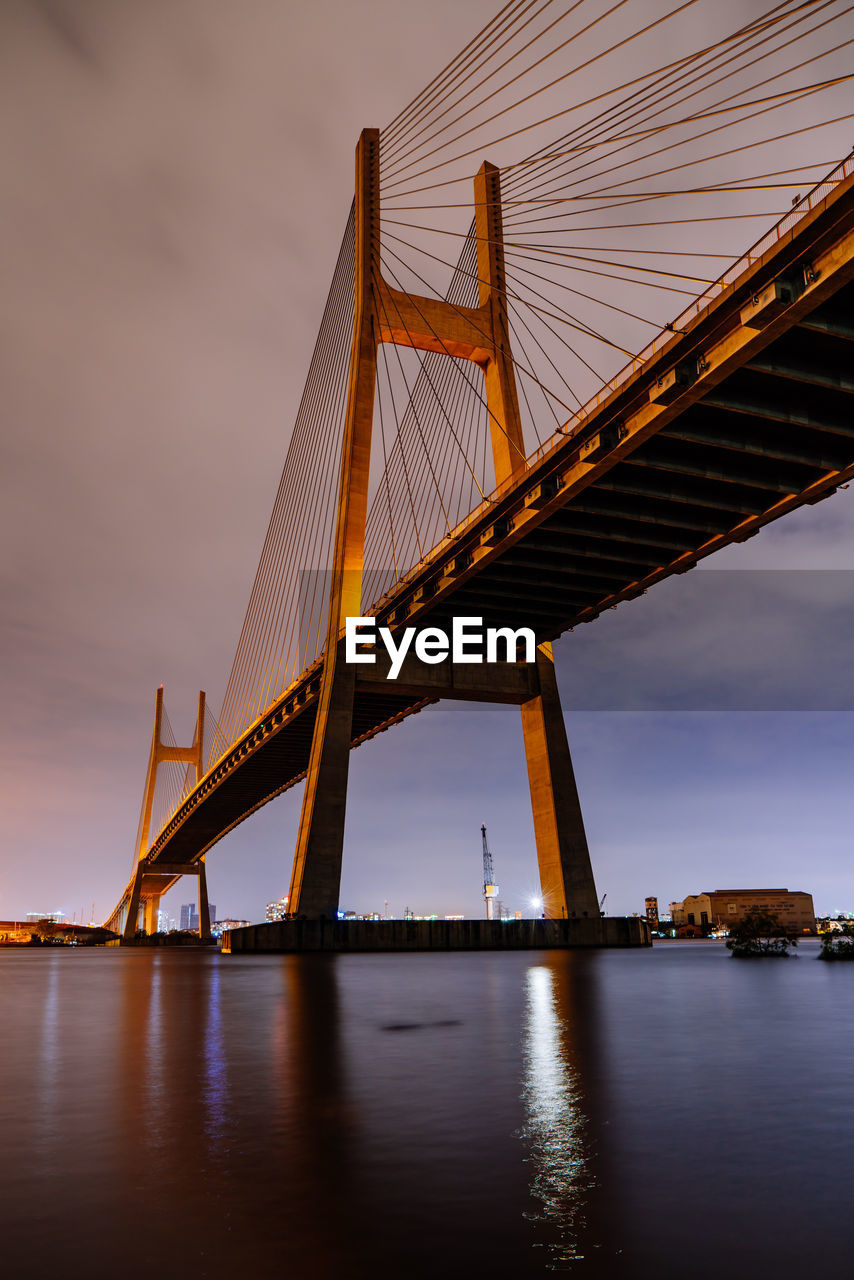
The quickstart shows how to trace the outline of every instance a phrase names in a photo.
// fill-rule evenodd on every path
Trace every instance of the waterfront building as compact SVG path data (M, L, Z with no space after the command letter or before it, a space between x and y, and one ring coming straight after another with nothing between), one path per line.
M645 915L651 931L658 931L659 926L658 899L654 896L650 896L645 899Z
M741 922L748 910L757 908L775 915L781 923L797 933L816 933L816 924L812 895L802 891L790 891L784 888L770 889L721 889L688 896L683 901L670 903L670 912L674 925L713 929L727 929Z
M288 898L286 896L277 901L268 903L266 907L265 916L265 920L270 923L286 919L287 915Z

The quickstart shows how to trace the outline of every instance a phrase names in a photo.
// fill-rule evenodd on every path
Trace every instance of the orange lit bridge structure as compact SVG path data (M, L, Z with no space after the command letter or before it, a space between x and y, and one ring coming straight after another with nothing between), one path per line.
M512 209L504 173L484 162L467 196L473 217L444 290L415 287L384 242L399 222L381 201L380 134L366 129L356 151L356 194L220 719L207 730L203 694L191 748L164 737L162 691L158 691L153 743L131 879L106 925L127 936L155 928L160 896L185 874L197 877L203 935L209 928L204 867L207 852L250 813L301 781L306 782L288 903L293 916L334 918L338 905L350 750L443 698L520 706L545 915L552 918L599 915L598 901L556 681L550 642L800 507L829 497L854 477L854 163L844 160L646 346L530 451L525 444L536 414L528 390L538 378L518 317L520 290L511 267ZM464 665L407 658L394 681L379 647L372 667L345 661L346 618L371 617L398 638L406 627L451 629L454 617L481 618L486 626L535 631L536 660ZM158 768L172 763L182 781L160 822L153 821ZM545 284L535 309L557 319ZM541 343L546 360L557 369L559 346ZM404 405L389 429L388 405Z

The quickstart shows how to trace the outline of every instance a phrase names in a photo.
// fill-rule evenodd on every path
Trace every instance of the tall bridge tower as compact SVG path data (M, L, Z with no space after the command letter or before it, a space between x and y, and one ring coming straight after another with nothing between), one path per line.
M149 934L157 932L160 897L175 881L177 876L189 874L197 877L200 939L210 939L210 921L204 855L193 864L174 867L159 862L156 867L149 865L147 857L158 765L171 761L194 766L197 783L204 775L204 748L205 692L199 692L197 721L192 745L184 749L162 741L163 709L163 685L156 691L154 726L136 852L136 861L132 877L123 922L113 919L109 922L111 927L119 926L124 939L132 939L138 930L141 909L144 931Z
M482 368L497 486L519 475L527 466L509 337L505 290L500 171L485 161L473 182L479 294L477 307L456 306L434 298L414 296L388 286L380 269L379 130L363 130L356 152L355 299L348 396L342 451L327 633L322 676L289 896L290 915L334 918L338 906L357 667L344 661L345 619L360 616L372 429L379 343L392 343L469 361ZM598 902L549 643L537 648L534 692L520 706L545 915L551 918L598 915Z

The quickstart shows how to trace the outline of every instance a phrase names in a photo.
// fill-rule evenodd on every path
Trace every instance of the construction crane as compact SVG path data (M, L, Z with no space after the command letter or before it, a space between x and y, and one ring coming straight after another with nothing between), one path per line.
M483 873L483 892L486 909L486 917L489 921L494 919L495 900L500 889L494 882L494 875L492 857L487 840L486 826L482 823Z

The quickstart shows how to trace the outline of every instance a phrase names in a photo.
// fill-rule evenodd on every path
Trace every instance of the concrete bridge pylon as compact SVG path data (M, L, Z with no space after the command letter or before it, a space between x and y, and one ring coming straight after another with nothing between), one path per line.
M364 129L356 149L355 298L348 396L343 441L324 664L289 893L289 915L334 918L338 908L357 667L344 661L345 619L361 615L366 522L378 345L390 343L468 360L482 368L497 486L523 472L527 465L507 318L500 171L485 161L474 180L475 229L477 241L478 307L456 306L439 299L413 295L387 285L380 266L379 130ZM554 669L551 645L539 645L532 695L520 704L545 917L598 917L598 901Z
M198 783L204 774L204 747L205 691L199 693L197 719L192 746L183 748L164 743L162 737L164 689L162 685L156 690L154 725L136 851L136 864L129 887L127 910L121 930L124 940L131 940L139 929L140 909L143 914L143 928L149 935L157 931L161 893L173 884L178 875L191 874L198 878L198 905L201 940L210 939L210 922L204 856L191 865L174 868L158 864L156 873L146 864L158 766L163 763L174 761L194 766Z

